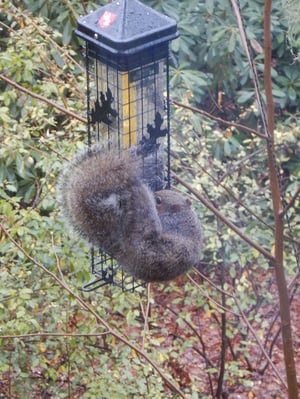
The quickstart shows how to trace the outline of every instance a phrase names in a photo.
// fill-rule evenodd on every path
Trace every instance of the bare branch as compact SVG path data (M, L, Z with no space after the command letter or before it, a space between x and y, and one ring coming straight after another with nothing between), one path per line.
M299 197L300 191L300 187L296 190L295 194L294 194L289 202L285 207L280 216L283 217L294 204L297 199L298 195Z
M173 104L179 107L187 109L195 113L198 113L212 120L214 120L220 123L228 126L232 126L238 129L240 129L264 139L267 137L265 135L259 132L244 125L236 123L237 122L227 121L221 118L215 116L205 111L189 105L184 104L175 100L171 100Z
M0 335L0 339L6 339L4 340L15 339L22 339L39 337L40 338L45 338L43 337L51 338L64 337L62 338L71 337L85 337L83 338L90 337L98 337L106 335L110 333L108 330L107 332L99 333L53 333L41 332L24 334L14 335Z
M86 118L82 117L76 113L67 109L66 108L61 106L55 102L51 100L50 100L43 96L35 93L28 89L18 84L4 75L5 74L0 74L0 79L4 81L18 90L49 105L67 115L72 118L76 119L83 123L87 123L87 122Z

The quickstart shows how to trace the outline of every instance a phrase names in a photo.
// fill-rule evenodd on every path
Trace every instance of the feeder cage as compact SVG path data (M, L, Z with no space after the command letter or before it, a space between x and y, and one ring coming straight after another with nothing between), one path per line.
M88 124L87 129L89 146L96 144L102 152L133 150L143 159L141 174L145 183L154 191L170 187L170 122L169 99L169 42L178 36L176 22L135 0L118 0L110 3L85 16L78 18L75 34L85 41L85 51L87 86L87 114ZM110 256L93 248L91 256L91 267L96 279L87 284L83 289L89 291L106 284L118 285L124 290L133 290L141 284L122 272L122 270Z

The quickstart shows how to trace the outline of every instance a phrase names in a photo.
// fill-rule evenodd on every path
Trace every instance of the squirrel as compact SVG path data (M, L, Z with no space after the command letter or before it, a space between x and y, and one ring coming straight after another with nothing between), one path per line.
M156 282L167 281L175 278L197 264L202 245L202 227L194 211L191 207L191 201L179 193L168 189L164 189L154 193L143 181L141 176L139 159L128 151L124 151L119 154L114 152L102 153L95 147L85 152L76 156L61 173L58 187L59 201L66 217L75 230L92 245L96 246L113 257L127 273L138 279L148 282Z

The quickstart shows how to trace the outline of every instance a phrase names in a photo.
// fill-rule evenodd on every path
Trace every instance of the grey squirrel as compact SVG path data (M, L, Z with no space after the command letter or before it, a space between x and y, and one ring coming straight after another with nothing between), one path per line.
M126 272L134 277L148 282L157 281L167 281L175 278L197 264L202 244L202 228L189 200L182 195L172 190L161 190L153 193L142 180L139 160L128 151L124 151L119 154L111 152L107 153L101 153L95 148L76 156L63 171L60 177L59 184L60 203L68 220L78 233L90 243L112 256Z

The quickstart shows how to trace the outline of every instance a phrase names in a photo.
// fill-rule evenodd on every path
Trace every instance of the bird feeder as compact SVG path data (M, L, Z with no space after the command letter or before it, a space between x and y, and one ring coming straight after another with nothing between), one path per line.
M85 41L85 50L87 89L87 129L89 146L96 144L103 151L118 151L129 150L134 151L143 160L141 174L146 184L154 191L170 186L170 121L169 98L169 42L178 36L176 22L168 17L146 6L137 0L118 0L110 3L78 19L75 34ZM105 284L113 284L121 286L125 290L133 290L137 283L129 276L125 276L109 256L100 252L99 257L93 248L92 253L92 273L97 276L96 280L86 285L83 290L89 291Z

